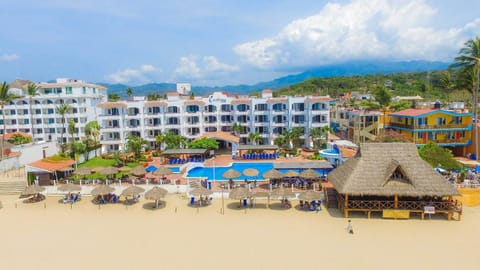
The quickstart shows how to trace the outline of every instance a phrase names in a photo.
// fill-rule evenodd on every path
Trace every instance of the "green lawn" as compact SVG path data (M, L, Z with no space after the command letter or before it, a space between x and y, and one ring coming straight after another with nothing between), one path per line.
M94 157L96 158L91 158L91 159L83 163L78 165L79 168L84 167L88 167L92 168L97 167L103 167L114 166L115 162L115 160L111 159L103 159L99 157Z

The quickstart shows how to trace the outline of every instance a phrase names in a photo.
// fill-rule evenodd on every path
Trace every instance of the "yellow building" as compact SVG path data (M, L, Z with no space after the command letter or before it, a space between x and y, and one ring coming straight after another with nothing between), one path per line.
M466 147L472 144L472 122L473 114L469 113L438 109L409 109L397 112L390 113L387 118L386 128L389 128L403 134L418 146L425 144L430 141L435 141L438 145L452 148L455 153L465 155Z

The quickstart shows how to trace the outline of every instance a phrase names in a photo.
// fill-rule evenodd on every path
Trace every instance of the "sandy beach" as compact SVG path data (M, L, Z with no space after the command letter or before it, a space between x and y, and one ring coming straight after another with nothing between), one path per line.
M369 220L363 215L353 214L352 221L355 234L350 236L345 230L347 222L337 211L305 212L294 209L283 210L277 207L278 201L272 201L273 209L267 209L262 201L255 209L237 209L238 201L226 200L225 216L220 214L221 200L216 199L212 205L198 209L187 206L188 199L178 194L171 194L166 197L161 209L150 210L151 202L142 200L138 203L127 208L121 204L98 207L87 197L72 207L58 203L59 197L50 197L44 202L33 204L18 203L15 209L16 196L1 196L4 208L0 210L0 249L2 269L201 269L406 269L447 269L451 267L462 269L476 269L478 265L478 244L480 236L477 231L480 220L480 207L466 207L461 221L448 221L440 216L427 220L386 220L376 217Z

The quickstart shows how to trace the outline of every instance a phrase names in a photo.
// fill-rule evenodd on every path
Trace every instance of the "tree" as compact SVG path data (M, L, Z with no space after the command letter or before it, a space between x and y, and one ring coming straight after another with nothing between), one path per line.
M93 120L95 121L91 121L86 124L85 129L86 136L91 137L92 137L94 143L93 147L87 147L88 152L89 151L94 149L96 150L97 149L98 141L98 137L100 134L100 126L98 122L99 121ZM97 151L95 151L95 158L97 155ZM89 145L87 142L87 146Z
M197 149L210 149L208 150L214 149L218 149L219 147L219 142L212 138L201 138L196 140L195 140L188 143L188 148Z
M401 111L407 109L412 108L412 102L411 102L407 100L401 100L391 103L390 108L395 111Z
M249 136L249 141L254 145L255 145L259 144L262 140L263 139L260 133L256 132L250 132L248 138Z
M63 136L65 132L65 115L71 111L71 106L68 104L62 104L56 107L56 109L57 113L61 115L62 126L61 139L60 145L61 145L62 152L65 152L65 146L63 140Z
M240 123L236 122L234 122L231 128L231 131L237 136L242 133L245 127L243 127Z
M27 94L29 97L29 103L30 121L31 127L32 139L34 140L35 133L34 128L33 113L32 109L32 105L34 100L34 96L39 96L38 87L35 83L30 82L24 90L25 94Z
M303 132L301 127L295 127L295 128L288 130L284 131L281 137L283 137L283 139L288 146L289 149L295 147L299 139Z
M385 130L386 114L388 107L391 102L391 95L389 91L384 87L377 87L374 92L374 96L376 101L378 102L383 113L383 128L382 126L383 131Z
M3 130L2 143L1 156L0 154L1 158L0 160L3 160L4 156L5 142L6 129L5 112L5 105L8 105L12 100L16 98L16 96L10 93L9 92L10 86L4 81L0 86L0 107L2 112L3 122Z
M401 134L395 131L389 129L384 132L384 134L380 135L375 138L374 142L408 142L410 141L408 137L404 134Z
M133 95L134 91L131 87L129 87L126 89L126 93L128 97L131 97Z
M183 136L174 134L170 132L169 132L165 134L165 144L167 145L166 148L169 149L182 149L186 147L187 145L187 138Z
M276 145L280 147L282 147L287 146L287 142L283 136L280 136L274 139L275 146Z
M479 150L478 135L478 130L476 126L478 119L478 96L480 76L480 38L476 37L475 39L471 39L467 41L464 45L464 47L460 49L459 54L454 60L453 68L459 68L461 72L465 74L469 74L472 82L473 104L473 110L474 116L475 126L473 134L475 141L475 156L477 161L478 159Z
M155 138L155 142L158 146L158 151L162 151L162 146L165 141L165 135L161 133L160 133L158 134L157 134Z
M113 102L115 102L119 100L120 98L121 97L117 94L115 93L112 93L108 94L108 101Z
M461 165L453 157L453 155L449 149L443 148L439 146L433 141L429 141L419 149L419 156L433 167L439 167L444 169L451 170L460 169Z
M147 96L147 100L149 101L153 101L157 100L161 98L159 94L157 93L148 93Z
M141 137L137 136L129 135L127 138L127 147L128 151L134 153L136 159L138 159L141 157L141 153L144 147L147 143L147 141Z
M314 148L319 149L321 149L325 142L328 138L328 134L330 130L329 126L324 126L322 127L318 127L311 129L309 134L313 142Z
M20 135L22 134L14 134L10 140L9 138L9 142L10 142L15 145L18 145L30 143L32 141L31 137Z

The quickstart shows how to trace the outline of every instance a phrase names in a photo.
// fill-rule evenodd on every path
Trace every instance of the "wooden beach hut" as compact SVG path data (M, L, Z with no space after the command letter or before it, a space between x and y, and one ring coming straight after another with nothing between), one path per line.
M460 220L462 209L461 203L452 197L460 193L428 164L419 157L416 145L412 143L365 143L360 145L359 150L355 157L349 159L341 166L331 172L328 177L337 193L338 208L343 212L344 216L348 217L350 212L355 211L365 212L370 219L371 212L381 212L384 218L409 218L411 213L419 213L423 220L424 214L445 213L450 221L456 212L458 221Z

